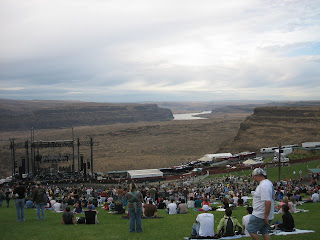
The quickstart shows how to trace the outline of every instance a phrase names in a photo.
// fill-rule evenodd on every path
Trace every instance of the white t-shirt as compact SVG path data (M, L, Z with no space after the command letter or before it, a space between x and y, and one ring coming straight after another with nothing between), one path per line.
M274 218L274 194L273 185L271 181L267 179L265 179L261 181L253 195L253 211L252 215L253 215L261 219L264 219L265 207L265 201L271 201L271 207L268 219L271 220Z
M242 219L242 225L243 225L245 229L244 233L245 235L249 235L249 231L248 233L247 228L251 214L249 214L245 215Z
M167 207L169 211L169 214L177 214L177 207L176 203L170 203L170 205L169 203Z
M247 204L247 196L243 196L242 198L245 204L246 202Z
M61 210L61 203L57 202L55 203L54 204L52 207L55 212L60 212Z
M199 235L202 236L214 236L214 215L210 213L202 213L197 216L196 221L200 223Z
M193 200L188 200L188 203L187 201L188 208L194 208L195 206L195 204Z
M313 193L311 198L313 202L319 202L319 194L317 193Z

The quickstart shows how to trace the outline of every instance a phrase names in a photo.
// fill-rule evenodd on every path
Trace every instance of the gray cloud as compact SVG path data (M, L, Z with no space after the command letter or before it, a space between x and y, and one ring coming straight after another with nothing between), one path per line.
M297 0L276 2L254 0L217 2L208 0L200 3L193 1L155 1L139 0L134 3L126 0L114 1L63 0L65 1L33 0L23 2L16 0L3 0L0 4L0 92L2 98L25 99L77 99L87 101L163 101L245 99L271 99L276 100L299 99L319 99L319 51L313 51L319 47L320 18L319 20L320 7L317 1L302 2ZM274 93L277 88L282 88L281 93Z

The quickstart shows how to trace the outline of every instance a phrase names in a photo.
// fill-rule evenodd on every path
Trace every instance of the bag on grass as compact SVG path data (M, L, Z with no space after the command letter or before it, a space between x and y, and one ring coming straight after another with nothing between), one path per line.
M77 219L77 224L85 224L86 222L86 218L84 217L80 217L78 218Z

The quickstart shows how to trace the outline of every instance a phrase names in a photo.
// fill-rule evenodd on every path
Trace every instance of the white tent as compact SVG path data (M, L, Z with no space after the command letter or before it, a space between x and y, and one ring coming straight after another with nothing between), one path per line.
M232 157L232 154L230 153L217 153L215 154L206 154L204 157L210 158L211 160L215 159Z
M251 159L249 159L243 162L244 165L252 165L259 164L259 162L257 162Z
M205 162L212 161L212 158L210 158L206 156L203 157L197 160L200 161L204 161Z
M158 169L147 169L143 170L131 170L127 171L128 175L128 178L135 179L142 178L159 177L163 177L163 172L162 172Z

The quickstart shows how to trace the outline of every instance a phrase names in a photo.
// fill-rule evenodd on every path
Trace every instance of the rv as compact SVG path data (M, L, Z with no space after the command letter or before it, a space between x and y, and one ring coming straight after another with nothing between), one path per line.
M279 148L275 147L270 147L268 148L262 148L260 149L260 153L271 153L275 152L275 150Z
M281 156L287 156L287 155L292 153L293 151L293 149L291 148L283 148L280 150ZM276 149L274 153L274 156L278 157L279 155L279 149Z

